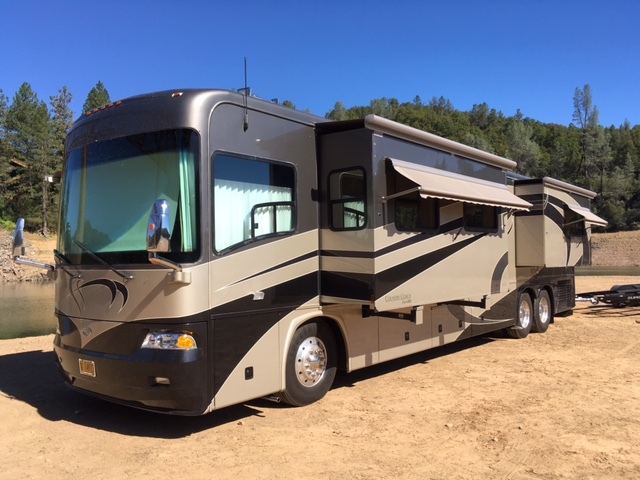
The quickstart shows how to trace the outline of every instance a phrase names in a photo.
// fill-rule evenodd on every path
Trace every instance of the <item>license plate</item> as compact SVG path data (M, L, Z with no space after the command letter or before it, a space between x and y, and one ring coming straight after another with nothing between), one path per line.
M97 377L96 376L95 362L89 360L79 359L79 369L81 374L93 377Z

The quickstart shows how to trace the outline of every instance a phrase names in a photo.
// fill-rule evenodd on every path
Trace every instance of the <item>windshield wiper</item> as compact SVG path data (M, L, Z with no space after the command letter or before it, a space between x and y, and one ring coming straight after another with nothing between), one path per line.
M126 281L135 278L131 275L126 275L120 272L107 262L94 253L81 243L74 239L74 243L79 247L86 253L88 254L94 259L111 270L122 278Z
M69 259L58 250L54 248L53 252L55 257L60 260L64 261L64 263L70 265L75 266Z
M56 266L61 269L70 276L74 278L82 278L82 275L78 273L74 274L68 271L65 267L68 266L74 267L77 271L76 265L72 262L64 255L56 249L53 250L54 255L58 262L56 262Z

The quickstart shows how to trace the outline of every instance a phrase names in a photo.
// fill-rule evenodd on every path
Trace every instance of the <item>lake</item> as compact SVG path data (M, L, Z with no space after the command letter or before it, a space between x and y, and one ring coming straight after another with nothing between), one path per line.
M56 321L54 313L54 283L19 283L0 285L0 339L16 338L54 333L56 328Z

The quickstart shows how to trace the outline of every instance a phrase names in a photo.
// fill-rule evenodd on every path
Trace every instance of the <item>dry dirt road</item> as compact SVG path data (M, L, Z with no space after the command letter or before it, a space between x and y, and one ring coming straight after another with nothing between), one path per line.
M54 369L50 336L0 341L0 478L5 479L121 479L208 478L223 479L382 479L640 479L640 308L614 309L580 305L572 317L558 318L545 335L533 334L523 340L483 337L350 374L342 374L325 399L309 407L294 409L260 400L195 418L163 416L101 401L66 390ZM613 284L640 283L640 278L577 277L578 292L610 288Z

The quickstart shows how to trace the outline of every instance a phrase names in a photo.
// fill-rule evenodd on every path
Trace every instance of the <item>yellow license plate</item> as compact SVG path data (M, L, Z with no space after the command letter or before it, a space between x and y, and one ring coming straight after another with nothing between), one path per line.
M83 359L79 359L79 369L81 374L93 377L97 377L96 376L95 362L93 361Z

